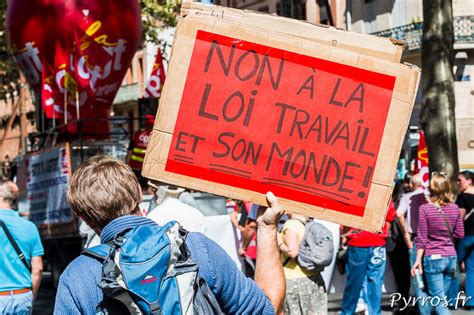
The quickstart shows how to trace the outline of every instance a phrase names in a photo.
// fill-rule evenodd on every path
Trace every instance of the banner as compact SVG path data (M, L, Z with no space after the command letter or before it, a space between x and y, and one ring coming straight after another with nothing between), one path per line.
M140 11L135 0L115 1L111 0L103 1L86 1L72 0L51 2L46 0L17 0L8 2L6 26L10 46L18 66L37 95L37 99L42 101L43 110L48 118L63 119L65 115L68 120L80 117L87 119L108 118L108 111L115 97L140 41L141 33ZM95 122L94 128L87 128L97 132L101 130L107 132L109 125Z
M420 136L419 137L419 141L417 155L417 161L415 169L415 173L419 173L425 190L428 189L429 185L430 174L429 173L428 152L423 131L420 128L419 132Z
M165 79L165 73L163 65L163 60L161 50L159 47L149 80L147 82L144 93L145 98L153 97L158 98L161 96L161 92Z
M383 129L377 126L385 124L395 81L394 77L296 54L240 40L237 50L235 38L226 37L202 31L198 31L187 82L183 95L181 108L177 120L166 168L167 171L258 191L272 190L278 196L294 199L308 204L326 206L359 216L363 215L382 137ZM376 103L377 107L368 105Z
M21 200L24 210L29 211L31 221L40 226L61 223L67 223L73 221L73 216L66 199L66 193L71 173L69 145L65 145L38 153L25 156L20 165L18 179L19 185L26 193L26 200Z

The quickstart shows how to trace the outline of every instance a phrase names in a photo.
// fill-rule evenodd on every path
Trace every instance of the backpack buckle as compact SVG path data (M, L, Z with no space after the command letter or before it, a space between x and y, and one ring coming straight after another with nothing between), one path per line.
M127 239L121 235L117 235L112 241L112 243L116 246L114 247L119 247L125 243Z

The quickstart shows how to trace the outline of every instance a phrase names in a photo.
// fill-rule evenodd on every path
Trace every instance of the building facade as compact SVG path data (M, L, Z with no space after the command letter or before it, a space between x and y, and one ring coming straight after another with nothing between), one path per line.
M13 90L6 94L0 101L0 178L9 178L10 166L15 157L26 150L26 145L25 138L28 134L36 132L36 110L29 90L25 84L21 84L20 90Z
M393 38L404 41L406 45L401 61L421 66L421 41L423 25L423 11L422 0L348 0L324 1L308 0L306 4L307 20L313 23L328 24L328 14L332 14L333 26L356 32ZM459 163L461 169L474 169L474 3L470 0L453 0L453 18L455 41L454 46L455 54L454 69L456 110L455 108ZM411 136L416 143L416 131L419 125L418 120L422 104L422 93L420 85L410 126L412 132ZM326 7L328 2L330 7Z
M122 84L114 101L111 117L121 118L127 121L126 129L131 133L139 129L139 112L138 99L143 97L145 86L152 70L155 61L155 57L159 47L162 51L163 57L163 63L166 70L171 50L171 45L174 33L174 28L167 28L159 32L158 38L161 46L154 43L146 42L144 46L136 53L122 82Z
M401 61L421 66L421 40L423 24L423 11L422 0L202 0L202 2L241 9L245 9L295 18L305 20L317 24L330 25L351 31L379 36L389 37L404 41L406 45ZM458 154L461 169L474 169L474 3L470 0L453 0L453 18L455 37L455 66L453 70L455 74L456 126L458 145ZM157 49L156 45L148 44L136 54L115 101L113 109L113 115L126 118L134 122L129 125L130 132L138 129L138 121L132 118L138 117L137 96L142 97L145 83L151 69ZM422 104L422 94L420 85L410 123L410 131L407 135L408 145L417 143L418 120ZM174 31L170 29L161 34L161 40L168 44L165 53L165 67Z

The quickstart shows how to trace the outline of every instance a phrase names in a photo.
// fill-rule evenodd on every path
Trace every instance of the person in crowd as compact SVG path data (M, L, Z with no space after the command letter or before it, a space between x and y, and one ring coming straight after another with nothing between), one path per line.
M305 216L297 214L288 214L289 219L284 224L281 232L278 238L278 246L281 252L281 259L284 267L284 271L287 285L284 309L285 314L327 314L328 308L328 299L324 282L320 271L309 272L301 268L298 264L296 258L298 256L299 246L305 234L305 223L307 219Z
M420 174L415 174L411 177L409 186L411 191L403 195L398 205L396 215L406 243L411 252L412 253L416 253L416 248L414 251L413 241L416 237L416 233L418 224L418 215L420 206L427 203Z
M155 119L154 115L146 114L143 124L143 127L138 130L134 133L133 137L129 145L126 160L128 164L132 169L136 176L142 188L143 189L147 187L147 181L141 174L147 146L151 136Z
M205 234L206 226L204 216L199 210L182 202L178 199L180 194L185 191L184 189L176 186L159 184L156 188L157 189L154 197L157 206L149 211L147 215L148 218L154 221L159 225L164 225L171 221L177 221L187 230L193 232L199 232Z
M367 281L367 292L369 292L366 302L368 307L368 314L381 314L381 308L382 286L384 282L384 278L386 263L386 252L385 247L389 229L391 224L394 220L396 211L392 203L388 210L385 223L380 233L373 233L352 228L347 231L341 239L342 246L347 246L348 258L346 265L346 282L344 290L341 311L341 315L354 314L356 309L362 288L366 279Z
M474 174L469 171L463 171L458 174L457 183L460 193L456 199L456 203L460 209L464 224L464 230L465 234L463 239L458 241L457 248L458 261L460 265L464 264L466 274L465 293L467 297L473 297L466 301L465 307L469 309L474 308L474 187L473 182ZM454 288L454 292L451 293L451 297L456 297L459 290L459 272L458 277L455 282Z
M227 314L258 313L269 314L278 313L282 310L285 288L285 280L277 246L277 224L284 211L279 207L277 198L269 191L267 197L270 207L259 212L256 221L260 249L257 255L255 278L255 282L245 277L226 253L217 245L202 234L190 232L185 241L192 258L198 265L198 272L213 292L222 311ZM111 157L103 156L96 156L83 163L71 177L67 198L72 211L96 231L101 237L101 242L106 243L125 230L139 226L156 225L154 221L144 217L139 208L141 197L141 189L137 179L130 167L124 163ZM102 276L102 262L87 255L81 255L71 263L60 277L55 306L55 314L95 314L96 306L103 300L103 294L99 286Z
M409 252L409 269L415 263L417 254L416 243L418 224L420 206L428 202L426 198L422 180L420 174L414 174L409 181L410 192L404 194L400 200L396 213L398 224ZM432 307L430 303L423 303L422 301L428 297L427 287L425 284L424 288L420 288L416 283L415 279L412 277L412 284L415 293L415 297L418 298L417 303L420 314L430 314L432 310Z
M420 206L419 211L419 217L416 242L417 252L416 260L412 267L411 273L414 278L417 271L421 274L425 274L426 281L429 294L432 298L437 297L442 301L446 298L448 290L457 272L457 261L454 243L454 238L462 238L464 235L464 228L459 207L453 202L453 198L450 181L447 175L443 173L433 173L429 186L430 197L429 202ZM450 314L449 308L441 303L431 303L438 314Z
M41 242L38 230L33 223L20 217L17 211L13 210L17 203L19 195L19 190L16 184L8 180L0 180L0 290L0 314L31 314L33 301L37 295L41 280L43 267L42 256L44 252Z
M388 254L389 260L395 277L394 277L397 288L396 292L400 293L402 297L408 300L410 287L410 271L411 265L410 265L408 249L401 231L399 224L391 224L391 227L389 231L386 246L386 251ZM392 195L392 200L396 209L398 207L403 193L407 193L403 190L404 181L400 180L395 183Z
M238 251L239 254L243 261L243 265L242 266L244 274L249 278L254 279L257 252L256 235L257 235L256 230L257 226L256 221L256 216L258 208L258 205L253 205L250 203L242 202L240 205L241 214L246 213L244 222L244 225L240 227L241 235L241 246ZM239 226L241 224L236 224Z

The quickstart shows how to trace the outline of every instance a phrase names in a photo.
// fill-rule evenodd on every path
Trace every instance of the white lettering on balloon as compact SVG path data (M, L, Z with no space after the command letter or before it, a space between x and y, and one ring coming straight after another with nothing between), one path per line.
M39 52L38 48L34 47L32 42L27 42L24 49L23 49L15 55L16 60L18 65L21 70L25 75L27 79L32 85L36 85L40 83L40 76L42 69L42 65L41 61L39 57Z

